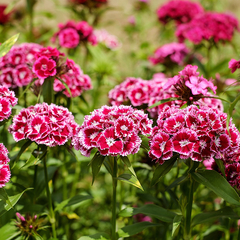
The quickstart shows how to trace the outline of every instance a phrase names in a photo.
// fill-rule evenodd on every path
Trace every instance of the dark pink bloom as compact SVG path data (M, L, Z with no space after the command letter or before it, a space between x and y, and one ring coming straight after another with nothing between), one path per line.
M240 69L240 60L238 61L234 59L231 59L229 63L229 69L231 69L231 73L234 73L239 67Z
M7 14L6 15L5 11L7 7L7 5L1 4L0 7L0 24L2 25L6 24L9 20L10 16L11 16L12 12L11 12Z
M11 175L10 169L8 164L3 164L1 165L0 166L0 188L4 187L7 182L9 182Z
M57 72L56 67L56 62L54 60L47 58L49 57L43 56L37 59L33 66L33 71L37 76L38 78L43 79L44 79L50 76L55 76Z
M77 30L76 30L72 28L66 28L61 31L58 36L59 40L59 43L61 47L72 48L73 48L77 47L80 41L80 38L78 34Z
M160 7L157 10L157 14L160 21L165 24L170 20L174 20L179 24L188 22L194 18L200 13L203 13L204 11L201 5L195 2L193 2L186 0L171 0L164 4Z

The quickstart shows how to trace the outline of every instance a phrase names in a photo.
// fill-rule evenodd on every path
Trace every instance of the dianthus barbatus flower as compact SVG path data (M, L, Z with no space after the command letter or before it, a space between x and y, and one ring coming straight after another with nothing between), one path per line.
M183 65L184 61L184 59L190 51L189 50L186 46L186 44L173 42L173 43L166 44L155 50L154 55L150 57L149 56L149 61L154 65L159 63L166 64L169 62L175 63L179 65Z
M21 110L18 115L15 115L13 119L13 124L9 127L9 131L13 136L14 140L18 142L23 139L29 139L36 142L38 144L43 144L47 146L52 147L65 144L69 140L71 140L76 133L76 128L78 127L71 112L69 112L67 108L53 104L48 105L46 102L42 104L37 104Z
M229 69L231 69L231 73L233 73L238 69L240 68L240 60L236 61L238 60L232 59L231 59L229 63Z
M186 0L173 0L164 4L157 9L157 13L159 20L160 21L165 24L169 21L171 20L175 20L178 24L189 22L191 20L197 15L204 12L204 11L201 5L195 2L193 2Z
M9 88L13 88L25 86L29 84L32 80L34 76L33 72L30 70L28 65L33 63L36 59L35 54L40 51L41 48L43 48L41 45L33 43L24 43L22 44L13 46L9 52L4 56L0 58L0 68L1 72L0 79L0 84Z
M181 43L186 39L187 39L195 44L200 44L204 40L208 40L212 39L216 44L220 41L231 41L234 33L237 30L239 30L238 24L238 20L233 16L229 14L221 13L210 12L206 12L199 15L194 18L188 23L182 24L178 26L175 34L178 38Z
M175 154L179 154L180 158L185 159L190 158L195 161L209 160L213 158L221 159L227 163L229 157L233 159L233 154L238 154L240 147L240 134L235 125L230 122L228 131L226 126L227 114L221 112L216 109L212 109L208 107L203 107L199 108L194 105L192 105L184 109L165 107L159 116L157 122L157 126L153 128L153 133L150 138L150 149L149 153L150 157L160 163L171 158Z
M92 44L92 45L96 45L97 43L97 39L93 31L93 27L89 25L86 21L75 22L70 20L65 24L59 24L59 31L55 33L53 37L52 36L52 40L54 43L58 37L59 44L61 47L70 48L74 48L78 46L81 42L88 42Z
M95 110L89 115L85 116L84 122L80 127L72 142L75 149L80 150L83 155L88 156L93 148L97 148L101 155L108 156L115 156L119 155L124 156L138 152L142 141L139 135L144 135L151 134L152 126L152 120L149 120L147 114L140 110L136 110L129 106L124 106L114 106L112 107L104 106L99 109Z
M0 188L4 187L7 182L9 182L11 175L10 169L8 164L6 164L10 161L8 157L8 151L6 147L1 143L0 144Z
M7 87L1 86L0 87L0 122L6 119L11 115L11 107L14 107L17 103L18 99L15 97L15 93L14 92L9 90Z

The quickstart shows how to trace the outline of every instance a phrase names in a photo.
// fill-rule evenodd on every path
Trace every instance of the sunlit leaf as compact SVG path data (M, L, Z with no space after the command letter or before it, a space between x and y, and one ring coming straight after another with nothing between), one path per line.
M126 165L131 173L136 177L137 177L135 172L132 166L128 157L126 156L121 156L121 160L122 160L125 165L126 163Z
M109 240L111 239L109 235L105 233L99 233L89 236L84 236L79 238L78 240Z
M164 103L174 101L179 100L179 98L173 97L174 98L169 98L161 100L157 102L150 106L149 105L149 109L153 108Z
M143 189L138 179L134 176L130 174L121 174L121 175L117 177L117 179L122 181L125 182L126 182L142 190L143 192Z
M0 57L2 57L7 54L10 50L11 48L17 40L19 36L19 34L17 34L13 36L0 45Z
M176 215L173 220L172 235L172 236L176 236L178 234L181 224L183 217L182 215Z

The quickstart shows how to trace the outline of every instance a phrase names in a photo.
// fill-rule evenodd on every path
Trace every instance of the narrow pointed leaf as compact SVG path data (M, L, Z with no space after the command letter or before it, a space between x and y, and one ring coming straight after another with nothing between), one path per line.
M134 176L130 174L124 174L120 175L117 179L122 181L125 182L126 182L142 190L143 191L144 191L138 179Z
M110 161L109 157L106 157L103 163L108 172L112 175L110 176L113 176L113 167Z
M13 36L7 40L2 44L0 46L0 57L2 57L7 54L10 50L11 48L17 40L19 36L19 34L17 34Z
M160 181L160 178L167 174L170 171L178 157L178 155L173 156L170 160L166 160L162 165L158 165L158 166L155 170L153 176L153 180L152 178L151 184L152 186L156 184L156 183Z
M215 221L222 217L224 217L232 219L240 219L240 215L239 217L238 214L233 211L231 207L226 207L221 209L220 209L216 211L210 212L201 213L195 216L192 220L192 226L194 226L198 224L201 224Z
M145 229L151 227L161 226L159 225L161 224L156 224L149 222L139 222L141 223L136 223L128 226L122 227L124 228L119 229L117 233L118 233L119 238L123 238L127 237L132 236L139 233Z
M176 215L173 220L172 235L172 236L176 236L177 235L180 228L183 217L182 215Z
M240 199L238 195L225 178L215 171L213 170L207 170L203 171L193 172L191 174L194 180L204 185L228 202L232 204L239 205L240 205Z
M49 104L53 103L54 101L54 92L53 87L54 79L53 77L49 77L45 79L43 84L42 87L42 93L44 101L45 102Z
M149 105L149 109L153 108L164 103L173 101L178 100L180 99L178 98L174 97L172 98L164 99L157 102L150 106Z
M93 184L95 180L95 179L97 176L104 161L105 157L106 156L98 155L95 157L94 158L92 162L91 161L92 171L93 176L92 183Z
M140 213L148 216L156 218L164 222L168 222L171 223L176 215L175 213L168 210L159 206L152 204L147 204L143 206L138 208L129 207L122 210L119 214L119 216L124 217L131 217L135 215Z
M57 78L64 86L67 90L70 95L71 99L72 98L72 94L70 89L68 85L67 86L66 82L64 82L61 78L57 77Z
M137 177L135 172L132 166L128 157L126 156L121 156L121 159L124 163L124 165L125 163L131 173L136 177Z
M220 159L215 159L215 161L223 176L226 178L224 165L222 160Z
M109 235L105 233L99 233L89 236L83 236L78 239L79 240L109 240L111 239Z

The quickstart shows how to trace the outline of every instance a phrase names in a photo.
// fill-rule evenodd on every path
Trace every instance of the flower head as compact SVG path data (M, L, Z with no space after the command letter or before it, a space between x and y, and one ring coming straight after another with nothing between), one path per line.
M0 188L4 187L7 182L9 182L11 175L10 169L8 164L6 164L10 161L8 157L8 151L6 147L1 143L0 144Z
M229 63L229 69L231 69L231 73L233 73L238 69L240 68L240 60L238 61L234 59L231 59Z

